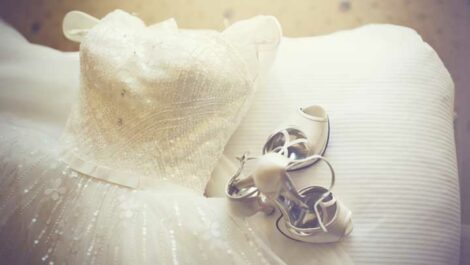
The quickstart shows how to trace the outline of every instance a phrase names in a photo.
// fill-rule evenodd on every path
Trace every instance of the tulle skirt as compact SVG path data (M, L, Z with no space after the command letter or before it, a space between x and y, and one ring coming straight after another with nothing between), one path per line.
M270 264L284 263L269 250L244 221L231 217L227 212L225 198L208 198L189 190L170 183L163 183L147 190L134 190L88 177L70 169L58 159L57 136L60 130L40 124L2 116L0 120L0 177L0 259L3 264Z

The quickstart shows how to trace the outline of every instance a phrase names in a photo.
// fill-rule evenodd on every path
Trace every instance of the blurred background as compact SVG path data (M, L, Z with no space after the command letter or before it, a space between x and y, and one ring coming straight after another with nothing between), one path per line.
M31 42L45 45L65 51L78 51L78 46L62 37L61 20L68 11L76 9L100 17L117 8L132 12L150 24L171 17L175 17L180 27L223 29L227 23L261 14L275 15L282 25L285 36L292 37L317 36L340 30L348 29L371 23L388 23L401 25L413 28L436 50L451 73L456 86L456 134L462 197L463 205L463 222L470 225L470 0L298 0L294 1L272 0L138 0L131 1L113 0L0 0L0 16L23 34Z

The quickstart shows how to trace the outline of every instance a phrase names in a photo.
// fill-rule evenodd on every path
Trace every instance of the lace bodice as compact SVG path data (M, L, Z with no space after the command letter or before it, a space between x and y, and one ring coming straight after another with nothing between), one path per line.
M73 108L63 136L64 149L62 157L71 168L88 175L121 185L135 188L167 180L189 187L202 193L210 175L227 141L247 109L251 97L256 89L259 74L266 65L259 59L264 49L273 52L279 40L280 33L275 19L268 17L259 17L233 25L223 32L188 30L179 30L173 19L147 27L141 20L122 11L115 11L108 15L89 31L80 46L81 84L78 102Z

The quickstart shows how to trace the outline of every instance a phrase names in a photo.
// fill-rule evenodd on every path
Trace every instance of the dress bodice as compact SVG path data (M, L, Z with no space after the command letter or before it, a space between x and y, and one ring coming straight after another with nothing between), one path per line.
M85 174L124 186L139 187L150 181L169 180L202 192L214 167L225 145L249 106L250 99L256 89L261 67L265 67L260 58L260 50L270 46L272 52L278 43L280 34L275 19L268 17L260 17L234 25L222 32L179 29L173 19L146 27L141 20L122 11L115 11L105 17L87 33L80 46L81 85L77 104L73 108L63 136L64 149L63 158L72 168ZM269 34L254 34L258 30L270 31Z

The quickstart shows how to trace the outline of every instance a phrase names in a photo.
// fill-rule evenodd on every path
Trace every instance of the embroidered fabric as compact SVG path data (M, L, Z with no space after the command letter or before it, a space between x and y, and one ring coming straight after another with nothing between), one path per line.
M251 98L256 89L259 78L274 54L281 35L277 21L271 17L259 17L236 23L223 32L188 30L179 30L174 20L146 27L140 19L119 10L109 14L87 33L81 43L80 50L81 84L79 100L72 110L63 137L64 149L61 157L73 169L90 176L127 187L142 188L167 180L192 189L202 194L213 169L221 154L226 143L247 110Z

